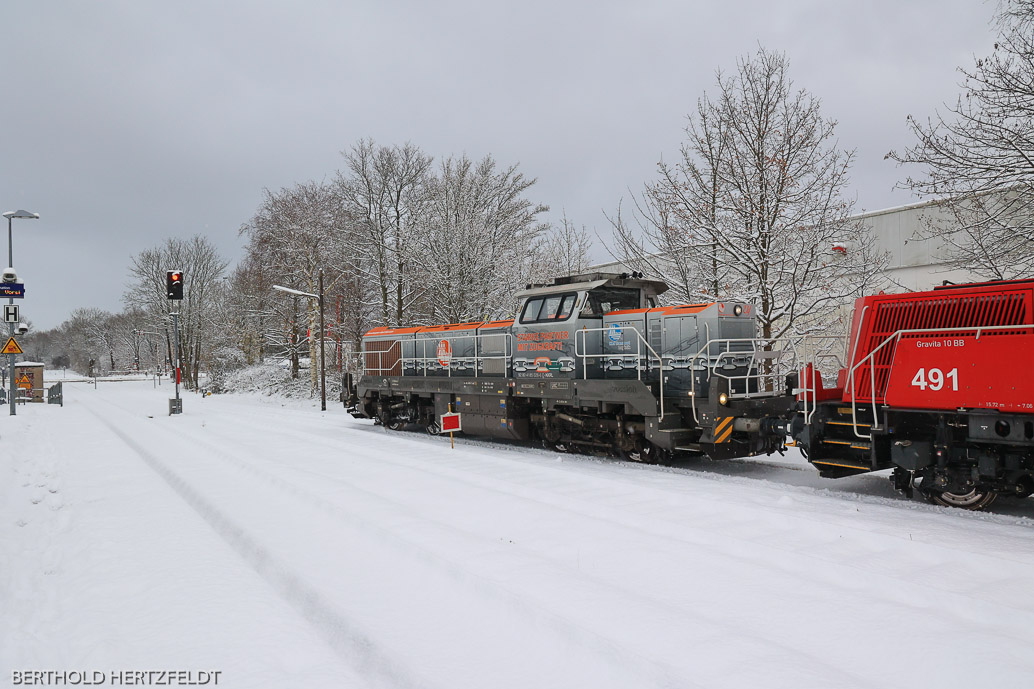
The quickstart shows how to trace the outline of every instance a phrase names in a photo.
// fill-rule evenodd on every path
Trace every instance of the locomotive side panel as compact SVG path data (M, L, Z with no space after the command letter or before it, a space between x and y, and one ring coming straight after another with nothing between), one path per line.
M422 375L443 377L454 376L474 376L475 366L476 336L479 323L461 323L421 328L416 335L415 342L417 353L417 366Z

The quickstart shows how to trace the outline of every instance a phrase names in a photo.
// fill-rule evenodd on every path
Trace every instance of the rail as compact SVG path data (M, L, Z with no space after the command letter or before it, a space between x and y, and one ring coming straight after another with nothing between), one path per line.
M585 333L596 332L605 333L609 331L610 327L585 328L575 331L575 356L581 358L582 364L583 379L587 379L588 367L587 359L609 359L634 360L637 376L637 380L642 381L643 370L648 370L650 358L643 356L643 346L658 361L660 412L658 422L663 421L665 415L664 406L664 366L663 359L644 338L637 328L632 326L631 330L636 333L636 352L624 354L620 353L603 353L593 354L583 351L579 351L579 342L585 350Z
M1034 324L1025 324L1021 325L997 325L916 329L903 329L894 332L849 369L845 388L851 391L852 422L856 437L865 440L872 440L872 433L864 435L858 432L857 412L858 396L855 389L855 372L868 362L869 368L870 398L869 402L872 408L873 428L878 427L878 412L876 390L876 362L875 355L891 343L895 344L908 335L937 335L965 333L975 333L975 339L979 341L981 334L990 331L997 332L1005 330L1027 330L1034 329ZM893 358L887 367L892 368Z

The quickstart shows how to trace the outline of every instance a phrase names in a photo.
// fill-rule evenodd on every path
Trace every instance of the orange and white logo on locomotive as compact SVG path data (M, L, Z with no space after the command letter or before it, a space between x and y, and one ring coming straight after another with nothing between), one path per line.
M552 361L550 357L536 357L533 362L537 372L549 372L549 365Z
M449 366L452 356L452 352L450 342L444 339L439 342L437 349L437 361L444 367Z

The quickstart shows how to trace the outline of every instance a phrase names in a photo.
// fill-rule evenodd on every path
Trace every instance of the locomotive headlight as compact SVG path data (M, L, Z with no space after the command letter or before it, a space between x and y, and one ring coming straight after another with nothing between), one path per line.
M738 304L734 306L733 312L735 316L739 316L742 314L743 310L742 305Z
M727 405L728 399L728 397L726 393L723 392L719 394L718 399L719 404L724 405L722 406Z

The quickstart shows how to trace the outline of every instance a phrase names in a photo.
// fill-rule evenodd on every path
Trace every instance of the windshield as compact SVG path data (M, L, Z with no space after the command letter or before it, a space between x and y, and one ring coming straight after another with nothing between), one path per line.
M521 314L520 323L550 322L568 319L572 313L577 296L575 293L530 298L527 302Z
M584 317L599 317L611 311L626 309L635 309L640 307L640 290L627 288L599 288L588 292L588 298L581 314Z

